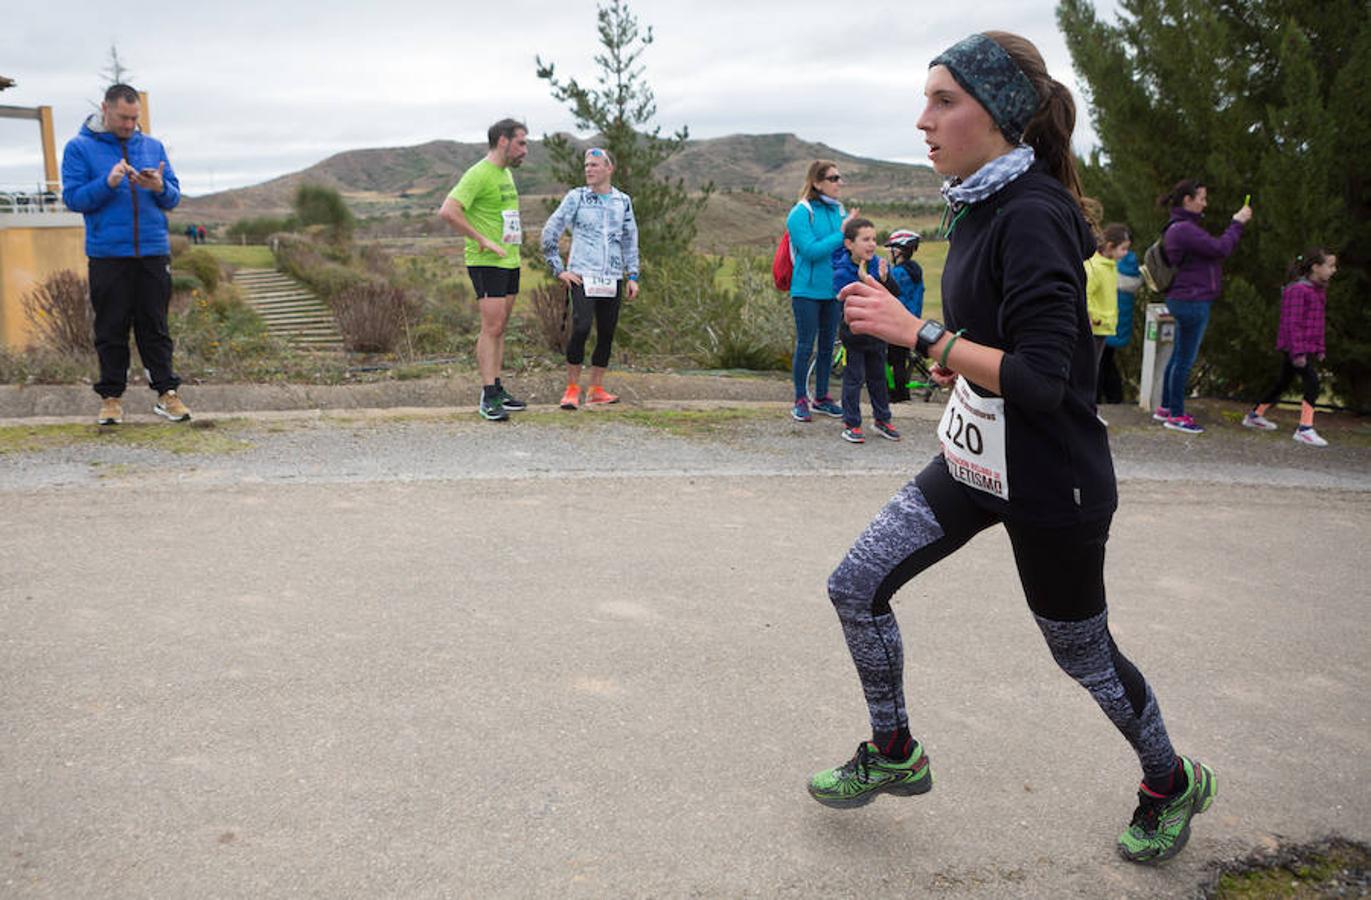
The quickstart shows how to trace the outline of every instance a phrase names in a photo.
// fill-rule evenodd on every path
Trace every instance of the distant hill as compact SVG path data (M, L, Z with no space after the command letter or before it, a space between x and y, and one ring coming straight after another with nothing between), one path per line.
M337 189L357 214L365 216L431 213L464 170L485 154L485 144L435 141L412 147L363 149L339 153L305 169L253 186L182 199L177 219L227 223L243 217L284 214L299 183L314 183ZM830 158L839 164L847 180L845 197L861 202L937 202L941 178L928 167L857 157L819 143L804 141L792 134L739 135L692 141L659 169L660 174L681 179L693 190L711 180L721 191L754 192L793 203L808 164L815 158ZM568 187L554 179L543 142L534 140L524 163L515 175L523 198L562 194Z

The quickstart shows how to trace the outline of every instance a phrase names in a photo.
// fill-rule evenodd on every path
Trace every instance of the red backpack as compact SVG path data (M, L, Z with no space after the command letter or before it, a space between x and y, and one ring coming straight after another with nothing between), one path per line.
M788 228L782 234L773 257L772 267L773 283L776 289L780 291L789 291L791 284L794 268L794 252L790 242ZM813 220L813 211L808 201L801 201L810 214L811 223Z
M773 282L776 289L780 291L789 291L794 268L793 263L793 256L788 231L783 231L773 257L772 268Z

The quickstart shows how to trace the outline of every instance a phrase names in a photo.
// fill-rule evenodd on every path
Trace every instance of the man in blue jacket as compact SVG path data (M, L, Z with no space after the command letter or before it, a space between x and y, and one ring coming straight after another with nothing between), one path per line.
M63 200L67 208L84 214L91 299L95 314L95 343L101 374L94 388L102 400L98 423L111 426L122 421L121 397L126 387L130 355L128 337L131 326L150 386L158 395L153 412L173 421L188 421L191 412L176 394L180 383L172 368L173 345L168 326L168 309L171 291L170 250L165 211L174 208L180 200L179 183L160 142L139 132L140 98L130 86L118 83L107 90L99 114L92 114L65 147L62 164Z

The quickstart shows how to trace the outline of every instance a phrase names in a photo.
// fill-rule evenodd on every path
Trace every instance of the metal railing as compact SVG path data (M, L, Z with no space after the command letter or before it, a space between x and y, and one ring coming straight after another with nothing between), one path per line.
M42 184L31 187L10 185L0 185L0 214L41 214L66 212L67 210L61 199L60 190L48 190Z

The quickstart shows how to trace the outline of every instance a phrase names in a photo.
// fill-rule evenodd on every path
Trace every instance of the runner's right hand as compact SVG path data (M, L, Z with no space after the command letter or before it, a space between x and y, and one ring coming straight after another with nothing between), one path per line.
M573 285L579 285L583 283L580 276L568 270L565 270L556 277L569 287Z

